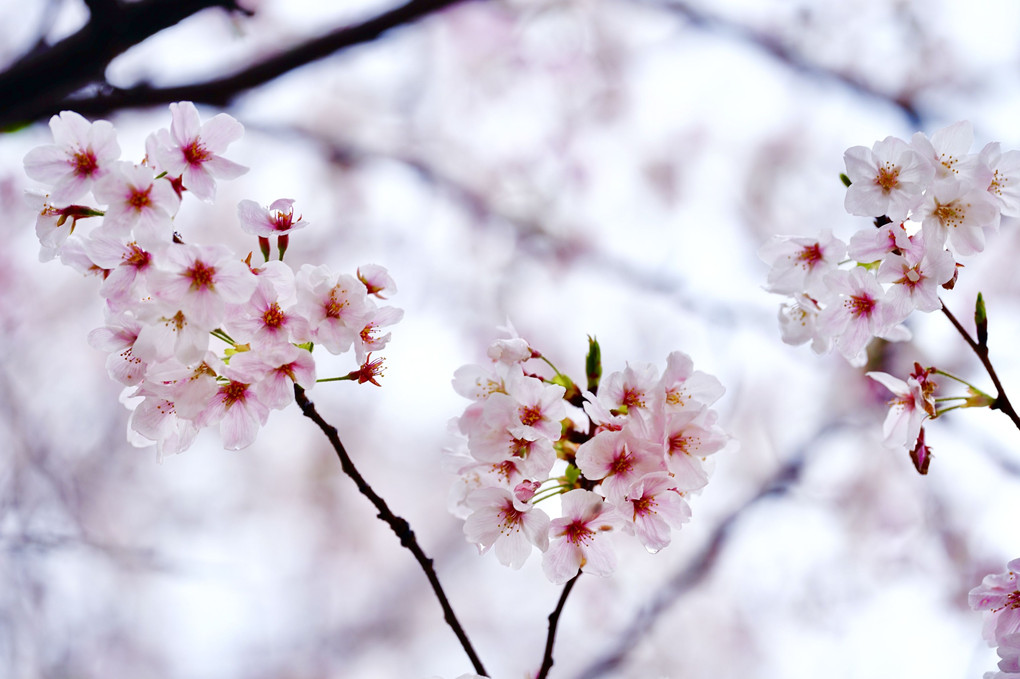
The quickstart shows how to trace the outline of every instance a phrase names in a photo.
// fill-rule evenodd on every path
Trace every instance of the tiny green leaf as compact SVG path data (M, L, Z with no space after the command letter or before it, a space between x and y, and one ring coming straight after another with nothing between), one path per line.
M574 486L580 478L581 472L577 466L570 464L566 470L564 476L569 486Z
M839 177L841 181L845 187L851 187L852 182L848 176L844 173L840 173Z

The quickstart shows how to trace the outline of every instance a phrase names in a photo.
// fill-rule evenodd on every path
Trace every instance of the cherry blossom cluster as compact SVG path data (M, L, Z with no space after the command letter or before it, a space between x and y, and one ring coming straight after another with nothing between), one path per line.
M844 155L848 187L844 206L850 214L874 218L876 224L867 226L844 242L827 230L817 237L775 236L760 249L759 255L770 267L766 290L792 297L779 311L782 340L793 345L809 342L819 354L834 348L855 365L864 365L866 346L870 339L906 340L911 336L902 323L913 310L928 312L940 309L939 288L953 285L961 258L983 251L988 233L997 230L1001 216L1020 217L1020 151L1002 152L998 143L990 143L977 153L970 153L973 135L968 122L960 122L936 132L931 138L919 132L909 142L890 136L870 147L850 147Z
M109 353L107 367L111 378L126 386L125 401L134 405L128 432L133 442L156 446L159 456L187 449L200 429L218 425L225 447L238 450L252 443L271 410L286 407L294 398L294 383L308 389L316 383L315 344L336 355L353 350L360 367L344 378L375 382L381 363L369 353L384 348L390 336L378 331L399 321L403 311L375 303L396 288L384 268L367 264L354 275L334 272L328 266L305 264L295 271L283 258L291 232L308 224L294 212L292 199L277 199L267 208L252 200L242 200L236 209L241 230L257 238L265 261L259 265L220 244L187 243L177 231L176 215L186 193L206 202L214 201L217 181L237 178L248 169L220 155L243 134L243 125L223 112L202 123L193 103L170 104L171 126L148 135L142 162L122 161L115 129L108 121L91 122L68 110L50 120L54 143L34 148L24 158L26 174L46 186L45 194L31 196L38 209L36 228L43 261L59 257L63 263L100 278L99 292L105 301L106 323L88 336L92 346ZM276 241L279 258L270 261L270 241Z
M980 585L971 590L969 594L969 604L973 610L982 611L984 615L984 624L983 635L989 645L997 647L997 652L1001 659L998 665L1000 671L985 673L985 679L1008 679L1020 674L1020 558L1009 562L1006 573L987 574Z
M997 230L1002 217L1020 217L1020 150L1002 151L999 143L991 143L972 153L973 135L969 122L959 122L927 136L918 131L909 142L890 136L869 148L856 145L845 152L846 211L875 220L844 242L826 230L816 237L775 236L761 247L758 255L771 267L765 289L791 298L779 308L781 338L791 345L809 343L818 354L834 348L854 366L864 366L867 346L873 337L899 342L911 338L903 323L913 311L931 312L942 309L939 290L953 288L964 258L983 251L988 235ZM932 370L919 367L905 380L882 373L868 373L894 394L885 427L886 443L892 447L907 447L921 473L927 468L928 455L920 422L936 415Z
M564 583L581 571L607 576L615 569L614 533L631 534L652 553L669 545L673 528L679 529L691 516L688 497L708 484L706 457L722 449L730 439L717 424L718 414L710 407L725 391L716 378L694 369L691 359L681 352L670 353L663 374L652 364L630 365L601 379L598 343L590 341L587 389L583 390L556 369L547 377L551 364L516 334L490 345L487 365L466 365L457 370L452 384L458 393L472 401L455 423L463 444L451 457L460 479L454 490L454 511L465 519L464 534L483 553L491 549L502 564L519 569L536 547L543 555L543 571L552 582Z

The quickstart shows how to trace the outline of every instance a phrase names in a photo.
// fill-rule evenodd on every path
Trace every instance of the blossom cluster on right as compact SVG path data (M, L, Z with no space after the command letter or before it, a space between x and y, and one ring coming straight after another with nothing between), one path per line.
M973 135L970 124L962 121L937 132L930 138L919 132L909 142L890 136L870 147L850 147L844 155L848 185L844 208L852 215L874 218L876 222L855 233L846 243L826 231L815 237L775 236L760 249L759 256L771 267L765 289L792 298L779 310L782 340L793 345L809 342L818 354L834 348L855 365L864 365L866 344L875 337L899 341L911 337L902 323L913 310L928 312L940 310L939 289L953 286L961 258L983 251L988 234L997 230L1001 216L1020 217L1020 151L1002 151L998 143L988 143L980 152L971 153Z
M984 612L984 627L983 634L989 645L997 647L997 652L1001 659L998 665L1000 672L985 673L985 679L1008 679L1020 674L1020 559L1015 559L1009 562L1006 573L988 574L979 585L969 592L969 603L972 609Z
M455 423L465 445L453 454L453 467L459 475L454 511L465 518L464 533L483 552L492 549L502 564L519 569L535 548L543 553L543 571L552 582L564 583L581 571L608 576L616 567L612 534L621 532L635 536L649 551L656 552L671 543L671 532L690 519L689 495L708 484L705 457L722 449L730 438L717 424L718 414L710 407L725 391L717 378L693 369L691 358L680 352L670 353L663 374L652 364L630 365L601 379L598 344L591 340L588 362L588 389L582 391L564 374L541 377L543 357L517 335L489 347L490 364L464 366L454 374L455 391L472 401Z
M918 131L909 142L890 136L870 147L856 146L845 151L846 210L852 215L872 218L845 243L827 230L814 237L775 236L761 247L758 254L770 267L766 290L790 297L780 308L779 317L782 341L795 345L810 342L817 354L835 349L855 367L865 364L867 344L875 337L902 342L912 335L902 323L915 311L930 312L942 309L940 290L954 287L963 258L983 251L989 234L997 230L1002 217L1020 217L1020 150L1002 151L999 143L990 143L972 153L973 135L969 122L959 122L927 136ZM918 471L925 474L930 454L924 442L923 420L936 416L934 370L916 365L913 373L903 379L877 371L868 374L894 394L884 430L886 445L908 449Z

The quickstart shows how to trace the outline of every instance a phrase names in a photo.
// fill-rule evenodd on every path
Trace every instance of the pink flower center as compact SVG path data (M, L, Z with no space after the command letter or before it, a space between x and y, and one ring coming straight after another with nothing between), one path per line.
M90 149L82 150L75 154L71 162L74 168L74 174L80 177L90 177L98 170L98 163L95 155Z
M127 202L133 209L139 212L147 208L151 207L152 203L150 196L152 185L149 185L144 191L133 188Z
M374 334L377 328L376 328L375 324L367 324L362 330L360 334L361 340L366 344L372 344L375 340Z
M629 408L634 407L641 408L645 406L644 393L638 389L631 387L629 387L624 390L620 404Z
M181 149L187 163L192 166L200 166L213 156L200 141L197 139Z
M678 433L669 438L669 454L672 455L676 453L688 454L689 443L691 439L684 433Z
M798 260L802 262L809 269L813 269L819 262L823 261L824 258L820 243L814 243L814 244L806 246L801 250L798 256Z
M128 252L123 255L123 260L126 265L131 266L138 270L144 269L151 263L151 257L149 253L141 249L136 242L127 244Z
M876 301L866 293L861 293L863 294L851 296L844 304L855 318L868 317L873 313L877 305Z
M959 226L963 223L965 216L965 212L961 210L956 201L951 202L946 204L942 204L936 201L936 206L932 214L941 222L943 226L955 228Z
M191 289L196 290L212 289L213 287L216 268L209 266L197 259L194 264L185 272L185 276L191 279Z
M1008 180L1000 175L1000 171L996 169L993 174L993 178L990 183L987 190L996 195L1001 196L1003 192L1003 186Z
M505 481L509 482L512 477L517 473L517 469L516 462L512 460L507 460L493 465L493 472L498 476L502 477Z
M229 408L237 402L242 402L247 398L248 384L235 381L231 381L230 383L220 388L220 393L222 394L225 407Z
M177 332L181 331L187 324L186 319L182 311L179 310L173 317L167 320L168 324L172 324Z
M285 316L277 302L272 302L263 314L263 321L266 327L278 329L284 324Z
M272 217L271 221L274 229L278 231L286 231L292 228L293 222L293 212L286 213L278 212Z
M520 418L521 422L524 426L531 426L538 422L542 419L542 414L539 406L523 406L518 409L518 414Z
M595 532L579 519L576 519L564 527L564 534L567 540L573 544L577 545L586 544L590 542Z
M347 306L347 301L338 299L339 286L333 288L330 292L329 298L323 306L325 318L340 319L343 309Z
M620 474L625 474L631 471L634 466L634 459L625 448L614 457L610 466L609 475Z
M647 496L643 496L642 498L632 501L634 517L636 519L641 516L651 515L655 513L656 504L653 497Z
M899 284L907 286L908 289L912 290L920 284L923 278L916 267L917 266L905 269L903 277L895 282Z
M900 168L887 161L884 165L878 168L878 173L874 181L883 191L888 193L899 186L898 176Z
M1006 602L1003 607L1011 609L1016 610L1020 609L1020 591L1015 591L1006 596Z
M522 521L522 517L523 513L514 508L512 502L508 501L500 511L499 516L500 521L499 528L501 533L506 534L518 530Z

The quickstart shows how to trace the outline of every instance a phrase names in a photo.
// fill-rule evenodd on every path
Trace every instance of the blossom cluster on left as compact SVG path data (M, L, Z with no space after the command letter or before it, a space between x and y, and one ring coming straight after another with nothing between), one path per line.
M67 110L49 120L54 142L32 149L24 159L26 174L45 185L45 192L29 194L37 210L36 228L43 262L57 258L84 274L100 277L99 293L105 301L105 325L90 333L89 343L108 354L109 376L127 387L125 401L133 405L128 437L137 444L155 444L160 457L187 449L202 428L218 425L225 448L238 449L251 445L270 410L283 408L294 400L294 384L309 389L316 383L315 344L335 354L353 351L360 367L343 378L375 382L381 362L369 355L387 345L390 335L379 330L400 321L402 310L376 302L395 290L394 282L382 266L366 264L354 274L335 272L325 265L304 264L296 270L282 260L292 232L308 223L294 215L293 199L277 199L266 207L253 200L241 200L237 210L241 230L257 238L264 262L252 263L251 253L239 257L223 244L189 244L176 230L175 218L183 198L189 193L204 202L215 201L217 181L234 179L248 170L221 155L243 135L243 125L223 112L203 122L192 102L170 104L171 125L147 136L142 162L123 161L113 125L103 120L92 122ZM271 242L276 241L278 259L270 259Z

